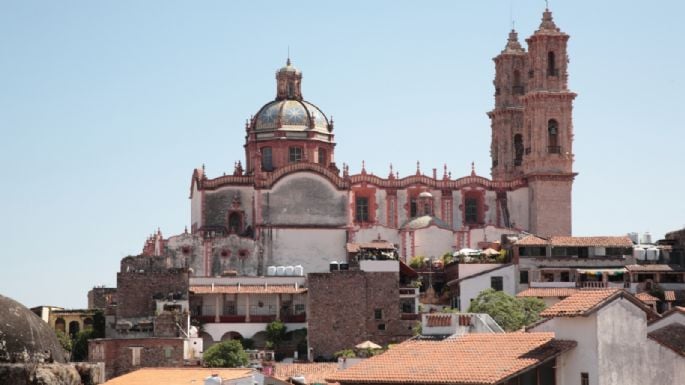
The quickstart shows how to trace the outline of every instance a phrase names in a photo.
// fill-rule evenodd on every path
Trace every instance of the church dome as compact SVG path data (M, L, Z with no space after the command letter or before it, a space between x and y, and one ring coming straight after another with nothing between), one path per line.
M280 128L286 130L307 130L312 129L328 133L329 129L329 123L328 119L322 111L316 106L306 101L285 99L283 100L278 100L268 103L259 110L255 117L255 130L271 130Z
M56 335L49 325L23 305L7 297L0 295L0 362L53 362L65 363L64 351L57 339Z

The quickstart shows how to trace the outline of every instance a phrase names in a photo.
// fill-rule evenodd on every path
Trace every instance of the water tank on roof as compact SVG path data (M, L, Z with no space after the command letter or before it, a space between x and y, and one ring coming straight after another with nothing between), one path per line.
M652 242L652 238L650 233L649 232L645 232L642 237L642 242L640 243L647 244L651 244Z
M646 251L646 259L649 261L656 261L658 258L659 254L659 250L656 248L648 248Z
M276 275L281 276L285 275L285 266L277 266L276 269Z
M272 276L276 275L276 266L268 266L267 269L267 274L268 276Z
M637 232L631 232L627 234L628 236L634 244L639 244L639 236Z
M285 269L285 275L290 276L292 276L294 273L294 266L286 266Z
M635 247L633 252L633 256L634 256L636 260L645 260L646 256L646 252L644 248L636 247Z
M338 271L339 269L339 263L336 261L331 261L329 265L329 269L331 272L334 271Z
M301 265L297 265L293 268L295 269L294 274L296 276L302 276L304 275L303 266Z

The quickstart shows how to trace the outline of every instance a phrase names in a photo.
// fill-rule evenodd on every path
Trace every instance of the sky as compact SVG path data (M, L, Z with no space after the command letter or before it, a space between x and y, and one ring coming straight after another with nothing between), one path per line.
M4 0L0 2L0 154L3 180L0 192L0 292L29 306L52 305L73 308L86 307L86 292L95 285L115 286L120 258L139 253L147 236L159 228L165 236L179 234L190 221L189 190L192 170L204 164L210 178L232 171L235 160L243 160L244 121L275 96L275 70L284 65L289 51L294 65L303 71L303 96L335 119L336 162L349 164L351 173L358 173L364 160L368 171L385 177L391 164L401 175L414 174L418 160L425 175L446 165L454 177L468 175L473 161L477 174L489 177L490 124L486 114L494 106L494 57L502 50L513 21L522 41L539 26L544 0L271 2L265 1L171 1L167 0L69 1ZM685 60L685 2L554 0L549 3L558 27L569 34L569 88L579 95L574 103L574 169L578 174L573 187L573 235L613 235L650 231L655 239L685 226L684 127L682 116Z

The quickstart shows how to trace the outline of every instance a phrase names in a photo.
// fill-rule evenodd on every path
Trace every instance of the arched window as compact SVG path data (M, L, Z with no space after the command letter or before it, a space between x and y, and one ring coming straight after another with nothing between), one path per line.
M66 332L66 324L64 319L62 318L57 318L55 322L55 329L60 331L64 333Z
M237 234L241 232L242 228L242 219L240 213L236 212L233 212L229 214L229 233L233 234Z
M523 87L521 83L521 76L520 71L516 70L514 70L513 74L513 78L512 93L517 95L521 95L525 92L523 92Z
M327 166L328 163L327 158L328 158L326 149L322 148L319 148L318 151L318 163L324 166Z
M558 122L551 118L548 122L548 153L554 153L559 154L561 151L558 140Z
M465 198L465 209L464 220L466 224L477 224L479 220L478 215L478 202L477 198L471 197Z
M80 325L78 321L71 321L69 324L69 335L73 337L80 332Z
M514 153L515 155L514 160L514 164L515 166L519 166L522 164L522 160L524 152L524 148L522 136L521 134L516 134L514 137Z
M264 147L262 148L261 149L261 161L262 169L265 171L272 171L273 169L272 147Z
M549 53L548 51L547 66L547 75L550 76L558 76L558 69L556 68L555 57L555 53L551 51Z

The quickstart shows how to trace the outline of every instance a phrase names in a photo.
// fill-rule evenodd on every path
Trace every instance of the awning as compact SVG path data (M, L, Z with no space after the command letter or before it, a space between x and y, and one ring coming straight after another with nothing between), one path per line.
M610 276L626 274L626 268L597 268L595 269L579 269L576 271L580 274L601 275L605 273Z

